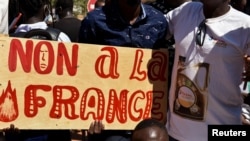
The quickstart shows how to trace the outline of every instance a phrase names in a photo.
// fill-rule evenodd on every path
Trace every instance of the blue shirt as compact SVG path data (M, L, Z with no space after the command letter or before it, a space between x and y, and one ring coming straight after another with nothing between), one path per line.
M105 45L124 46L129 47L152 48L161 48L165 47L164 41L167 25L166 19L163 14L159 11L151 6L147 5L141 4L141 12L135 23L131 25L123 20L121 14L119 13L118 6L114 4L105 5L104 7L97 8L87 14L87 15L82 21L80 30L79 35L79 42L82 43L98 44Z

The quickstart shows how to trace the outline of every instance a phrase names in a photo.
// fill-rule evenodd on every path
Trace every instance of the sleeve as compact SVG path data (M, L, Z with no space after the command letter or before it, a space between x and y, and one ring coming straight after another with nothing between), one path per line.
M158 38L157 38L155 43L154 44L154 48L168 48L168 45L166 40L165 40L167 28L167 23L165 18L164 17L159 21L163 21L161 22L163 23L158 26L161 32L159 32Z
M87 16L82 20L79 33L79 38L78 36L79 41L77 42L82 43L96 43L96 37L95 30L94 17L89 14L87 14Z
M60 32L58 39L58 41L65 42L71 42L70 37L69 39L68 35L64 34L66 33Z
M7 34L8 34L8 1L6 0L1 0L0 3L0 33Z
M171 40L169 39L173 38L173 25L171 19L171 12L172 14L171 10L169 13L165 15L167 23L168 23L166 36L166 40Z

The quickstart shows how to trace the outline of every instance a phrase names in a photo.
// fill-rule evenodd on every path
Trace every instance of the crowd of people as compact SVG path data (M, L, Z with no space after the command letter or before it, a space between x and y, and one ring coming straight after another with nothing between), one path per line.
M50 16L52 8L49 0L10 0L9 4L14 10L9 12L9 22L14 20L19 13L23 15L15 22L15 26L8 28L8 21L4 15L6 12L6 1L0 1L0 32L6 34L15 36L20 32L27 32L34 29L46 29L50 27L61 32L57 35L57 41L64 42L72 42L140 48L156 49L161 48L168 48L170 52L169 57L169 87L167 119L166 124L153 119L146 119L137 124L134 130L106 130L104 124L100 121L93 121L88 130L86 135L83 130L83 139L89 141L149 141L153 140L158 141L207 141L208 137L207 125L235 125L250 124L249 113L242 115L242 109L249 110L245 104L249 105L249 94L243 97L242 93L245 88L240 86L250 80L250 40L249 35L250 31L249 0L156 0L152 1L148 0L97 0L95 9L91 11L81 20L77 19L73 12L74 0L56 0L55 4L55 14L58 19L54 22L54 15ZM16 130L16 126L12 126L4 129L6 141L27 141L35 138L40 141L48 141L53 140L70 141L70 130L55 130L52 132L47 130L36 132L31 130L25 131Z

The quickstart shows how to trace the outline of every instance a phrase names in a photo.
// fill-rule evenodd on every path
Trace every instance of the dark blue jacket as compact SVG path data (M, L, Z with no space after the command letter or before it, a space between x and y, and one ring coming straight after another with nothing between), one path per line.
M103 7L97 8L87 14L87 16L82 20L79 36L79 42L82 43L98 44L105 45L124 46L128 47L151 48L163 48L164 46L165 36L166 32L167 24L166 20L162 12L159 11L151 6L143 4L141 5L142 11L136 21L133 25L131 25L123 19L119 12L117 3L111 3L113 4L108 4Z

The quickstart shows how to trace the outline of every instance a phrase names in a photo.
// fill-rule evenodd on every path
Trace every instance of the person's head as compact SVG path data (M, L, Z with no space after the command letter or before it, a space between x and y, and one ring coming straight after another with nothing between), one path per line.
M167 5L169 7L175 8L179 6L185 2L189 1L193 1L191 0L164 0L165 5Z
M231 2L230 2L232 6L233 7L238 10L244 12L245 10L245 8L247 4L247 0L231 0Z
M95 8L101 7L105 5L105 0L96 0L95 4Z
M229 5L230 1L231 0L200 0L204 5L205 7L216 8L222 6L222 5L227 6Z
M127 5L132 7L135 6L139 5L141 2L141 0L118 0L121 5ZM113 0L111 0L111 1L112 1Z
M74 1L72 0L56 0L55 3L56 14L58 14L59 18L63 18L64 17L68 14L72 14L73 13L73 9Z
M149 119L145 119L138 123L135 128L132 135L131 141L168 141L168 135L167 130L164 124L157 120L151 118Z
M50 11L50 4L49 0L19 0L20 10L20 11L23 15L22 17L24 22L34 22L43 21L47 13L48 15ZM32 20L30 19L33 18Z
M229 7L230 1L231 0L200 0L203 4L203 12L205 17L208 18L212 18L217 17L223 15L229 11L230 9L230 5Z

